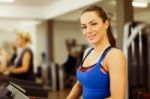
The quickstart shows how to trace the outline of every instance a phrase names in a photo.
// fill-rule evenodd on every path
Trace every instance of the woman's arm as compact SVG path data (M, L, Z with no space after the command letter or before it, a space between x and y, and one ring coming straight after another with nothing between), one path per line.
M70 93L69 94L66 99L77 99L81 96L82 92L82 87L79 81L77 81L73 87Z
M29 52L25 52L25 54L24 54L22 62L23 62L22 66L21 66L17 68L11 69L10 72L14 74L19 74L27 72L29 68L31 59L31 54Z
M3 51L1 64L3 67L6 67L9 60L9 56L7 52Z
M2 53L2 57L1 55L2 58L1 59L0 72L1 73L3 74L6 70L7 72L7 64L9 60L9 57L8 52L7 54L4 50Z
M126 91L126 64L125 57L121 51L117 49L112 49L106 58L107 63L106 64L108 68L109 72L110 80L110 86L111 96L106 99L125 99Z

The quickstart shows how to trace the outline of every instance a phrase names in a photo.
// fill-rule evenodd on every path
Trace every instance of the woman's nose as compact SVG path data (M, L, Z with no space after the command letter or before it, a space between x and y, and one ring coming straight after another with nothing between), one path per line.
M92 28L90 26L88 27L87 27L85 32L87 33L91 33L92 32Z

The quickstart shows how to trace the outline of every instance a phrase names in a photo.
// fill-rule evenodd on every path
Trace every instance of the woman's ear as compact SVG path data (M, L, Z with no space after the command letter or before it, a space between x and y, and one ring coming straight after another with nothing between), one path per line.
M106 20L105 23L105 29L107 30L109 25L110 25L108 20Z

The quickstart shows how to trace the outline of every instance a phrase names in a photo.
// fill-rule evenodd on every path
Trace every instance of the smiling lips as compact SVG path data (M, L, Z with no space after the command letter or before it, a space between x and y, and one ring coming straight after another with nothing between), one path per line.
M92 35L90 35L86 37L90 40L93 40L96 35L96 34Z

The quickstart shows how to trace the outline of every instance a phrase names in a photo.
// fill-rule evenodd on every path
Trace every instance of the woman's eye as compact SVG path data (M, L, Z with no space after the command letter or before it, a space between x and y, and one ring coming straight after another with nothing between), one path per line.
M91 25L97 25L97 23L91 23Z
M81 29L85 29L87 27L85 26L81 26Z

